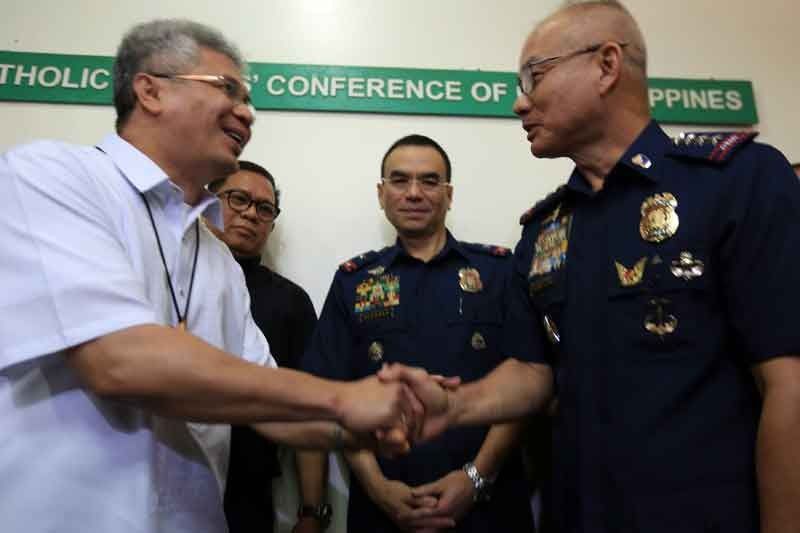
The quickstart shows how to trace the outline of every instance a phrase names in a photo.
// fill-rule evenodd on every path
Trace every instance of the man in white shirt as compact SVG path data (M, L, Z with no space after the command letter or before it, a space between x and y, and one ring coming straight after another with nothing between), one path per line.
M219 204L203 185L237 169L237 158L250 137L254 116L242 78L243 63L237 51L217 31L188 21L164 20L138 25L126 35L118 51L114 71L117 130L94 148L43 141L11 150L0 157L0 179L6 192L0 198L0 379L0 479L0 514L5 532L225 532L220 494L225 474L230 423L253 423L269 437L295 445L328 446L357 434L388 429L398 447L404 446L405 420L415 421L422 408L404 385L378 382L374 377L349 384L327 381L276 366L263 336L253 322L242 273L228 251L200 222L200 214L219 222Z

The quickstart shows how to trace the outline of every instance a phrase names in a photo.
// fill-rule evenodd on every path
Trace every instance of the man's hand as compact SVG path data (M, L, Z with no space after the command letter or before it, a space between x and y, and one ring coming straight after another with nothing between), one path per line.
M415 432L424 415L424 407L405 383L397 381L380 380L375 376L343 384L343 392L339 394L337 408L342 425L356 433L369 433L380 430L379 439L388 439L395 441L404 438L409 441L408 436Z
M465 472L460 469L448 474L436 481L415 488L411 491L415 498L422 499L434 498L437 502L434 513L430 518L422 520L419 523L428 527L433 527L434 522L427 523L427 520L446 518L452 519L455 524L466 514L474 503L475 489L473 484Z
M442 433L450 424L455 408L452 392L460 385L460 379L456 377L449 378L431 375L421 368L413 368L397 363L385 366L377 373L380 380L387 383L396 382L405 383L424 407L424 423L416 426L413 435L414 440L428 440Z
M412 532L429 528L436 529L453 527L456 523L447 517L429 517L434 511L437 502L436 498L429 496L417 497L413 495L411 487L399 481L383 479L371 494L373 500L402 531Z

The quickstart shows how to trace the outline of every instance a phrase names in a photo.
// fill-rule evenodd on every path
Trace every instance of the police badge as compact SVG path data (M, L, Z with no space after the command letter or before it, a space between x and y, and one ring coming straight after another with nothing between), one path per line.
M659 243L673 236L677 231L679 224L679 218L675 209L678 204L677 199L671 193L665 192L666 193L656 194L645 199L641 207L640 233L643 239L649 242Z

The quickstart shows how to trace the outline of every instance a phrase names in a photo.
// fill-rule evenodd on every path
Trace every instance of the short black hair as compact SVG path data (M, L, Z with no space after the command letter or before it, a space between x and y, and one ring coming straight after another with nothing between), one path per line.
M443 148L435 141L429 137L419 134L410 134L398 140L392 144L383 157L381 164L381 176L383 177L385 173L385 167L386 161L391 153L397 148L405 146L425 146L433 148L441 155L445 164L446 174L445 178L448 183L451 181L451 165L449 157Z
M280 209L280 190L277 188L275 180L271 173L263 167L253 162L244 160L239 160L239 171L247 171L262 175L272 186L275 197L275 207ZM207 186L210 192L215 193L219 191L225 183L230 175L213 181Z

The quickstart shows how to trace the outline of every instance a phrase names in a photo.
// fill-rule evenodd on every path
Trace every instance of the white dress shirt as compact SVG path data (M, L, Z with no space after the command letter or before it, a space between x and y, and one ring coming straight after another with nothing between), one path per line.
M130 405L103 400L87 390L63 358L65 349L121 329L142 324L174 325L177 320L152 226L140 193L145 194L151 207L181 312L186 302L196 242L194 223L202 213L219 224L221 206L209 193L195 207L184 204L183 193L153 161L117 135L109 135L97 148L44 141L13 149L0 157L0 460L0 529L12 533L225 532L226 528L221 502L228 455L229 426L188 423L161 417ZM198 260L188 318L189 331L215 346L258 364L275 366L266 341L252 319L243 274L226 247L201 222Z

